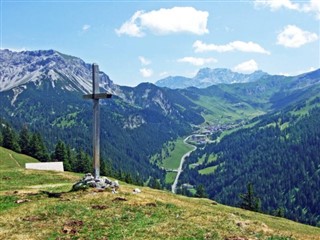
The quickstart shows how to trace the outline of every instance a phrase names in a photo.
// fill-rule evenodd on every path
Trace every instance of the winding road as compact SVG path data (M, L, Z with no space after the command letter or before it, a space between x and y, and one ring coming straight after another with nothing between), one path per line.
M192 136L192 135L189 136L184 139L184 144L189 145L187 146L192 146L193 148L193 149L183 155L180 162L179 168L177 170L177 174L174 182L172 186L172 192L175 193L176 193L177 184L179 179L179 177L182 171L182 167L185 160L185 158L190 156L191 152L195 151L197 148L197 147L188 143L187 142L188 138Z

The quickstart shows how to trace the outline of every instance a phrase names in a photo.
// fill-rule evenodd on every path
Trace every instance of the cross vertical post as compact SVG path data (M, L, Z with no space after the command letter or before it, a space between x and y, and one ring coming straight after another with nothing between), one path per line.
M97 180L100 176L100 112L99 97L98 99L94 98L93 101L93 158L94 172L94 176ZM99 93L99 68L97 64L92 64L93 78L93 97L94 95Z
M99 84L99 67L96 63L92 64L92 80L93 92L92 94L84 95L83 98L88 99L92 99L93 101L93 161L94 175L95 179L99 179L100 175L100 110L99 99L106 98L110 98L113 96L109 93L100 93Z

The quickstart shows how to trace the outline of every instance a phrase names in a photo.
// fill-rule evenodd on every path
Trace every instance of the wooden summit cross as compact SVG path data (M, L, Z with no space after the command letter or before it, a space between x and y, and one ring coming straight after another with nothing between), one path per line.
M92 74L93 87L93 92L92 94L84 95L83 98L88 99L92 99L93 101L93 156L94 176L97 180L100 176L100 112L99 99L110 98L112 97L112 94L108 93L100 93L99 86L99 67L96 63L92 64L92 69L93 75Z

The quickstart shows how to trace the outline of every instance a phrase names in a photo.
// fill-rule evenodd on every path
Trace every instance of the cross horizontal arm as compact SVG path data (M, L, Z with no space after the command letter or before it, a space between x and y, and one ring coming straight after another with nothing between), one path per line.
M112 94L108 93L99 93L95 94L91 94L83 95L83 98L86 99L98 99L111 98L112 96Z

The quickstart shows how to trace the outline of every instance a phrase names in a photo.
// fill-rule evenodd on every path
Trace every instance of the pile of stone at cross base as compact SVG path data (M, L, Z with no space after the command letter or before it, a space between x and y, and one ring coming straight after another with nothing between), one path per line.
M112 189L112 193L118 193L116 192L120 185L119 184L117 180L113 181L109 179L106 177L100 177L96 179L94 177L91 173L87 173L82 179L73 185L72 190L73 191L83 190L89 188L89 187L93 188L102 189L110 188Z

